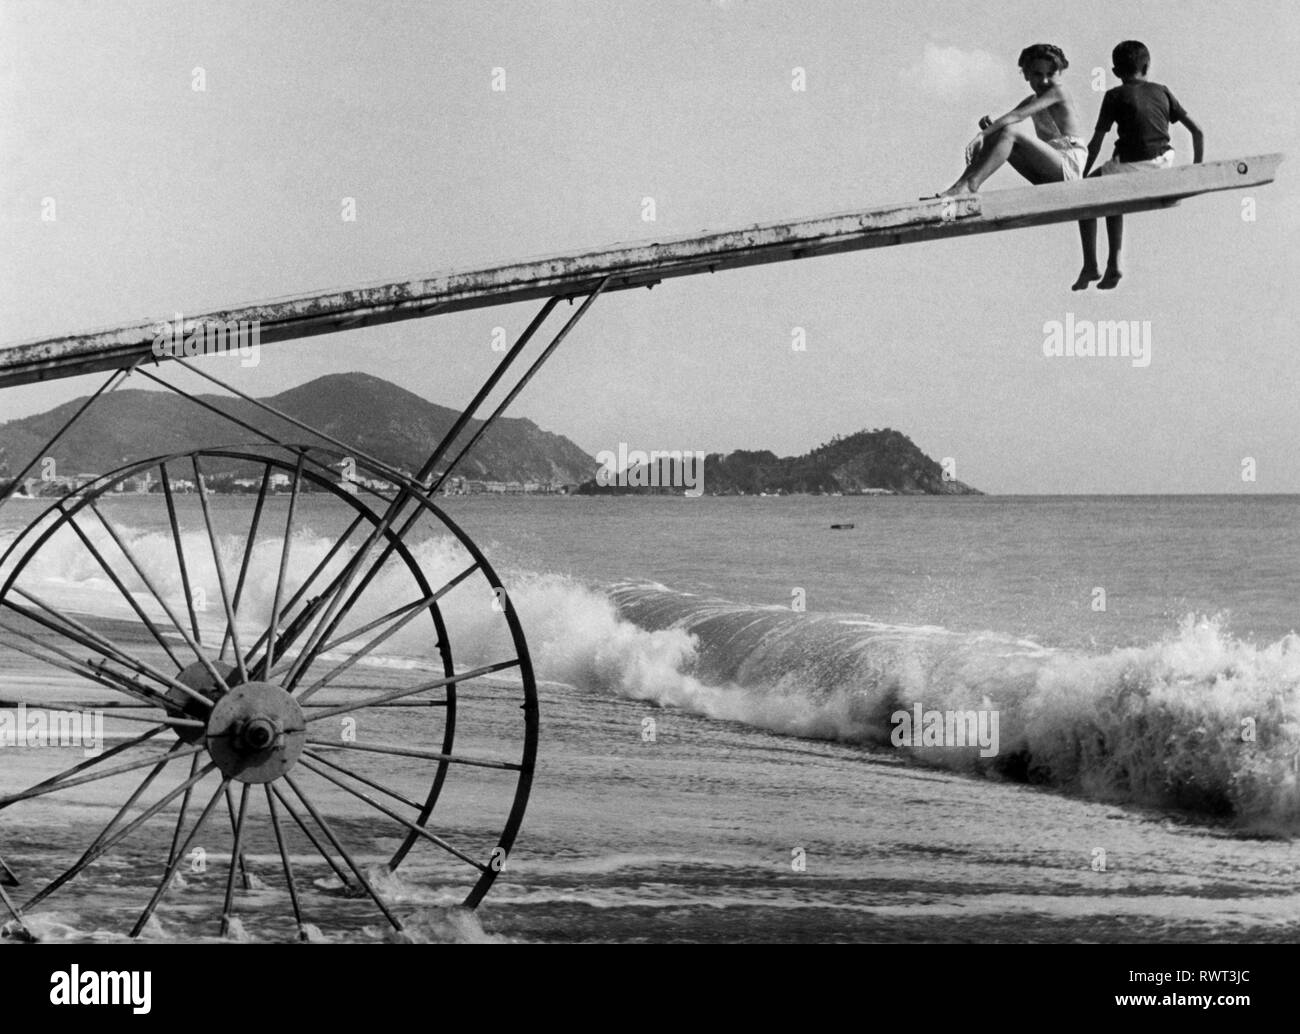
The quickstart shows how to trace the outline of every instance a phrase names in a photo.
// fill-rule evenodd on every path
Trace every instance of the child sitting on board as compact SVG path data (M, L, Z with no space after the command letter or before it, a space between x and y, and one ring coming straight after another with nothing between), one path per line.
M1105 94L1094 134L1088 146L1087 170L1091 170L1111 126L1116 125L1118 136L1114 157L1092 174L1098 176L1167 169L1173 166L1175 153L1170 140L1169 125L1181 121L1191 133L1193 144L1193 163L1202 163L1204 150L1203 133L1166 86L1146 80L1151 58L1148 48L1140 42L1129 40L1116 45L1112 53L1113 73L1123 82ZM1108 237L1108 261L1104 277L1099 273L1096 255L1097 219L1082 220L1079 224L1083 250L1083 268L1071 289L1079 291L1098 280L1098 289L1113 289L1122 277L1119 264L1123 235L1123 215L1106 217Z
M1081 135L1082 121L1074 105L1060 83L1061 74L1069 65L1060 47L1039 43L1026 48L1020 55L1018 64L1034 92L1009 112L994 120L986 116L980 120L981 133L967 147L967 167L953 185L936 198L974 194L995 170L1007 162L1029 182L1035 184L1076 180L1082 177L1087 156L1087 146ZM1032 129L1025 121L1032 120Z

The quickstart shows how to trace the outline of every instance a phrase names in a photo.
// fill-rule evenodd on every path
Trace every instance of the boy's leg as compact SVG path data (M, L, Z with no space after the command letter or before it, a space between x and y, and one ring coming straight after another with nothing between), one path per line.
M1119 266L1120 255L1123 241L1123 215L1106 216L1106 223L1108 239L1108 260L1105 273L1098 285L1098 289L1112 289L1116 287L1122 276Z
M1072 290L1077 291L1086 289L1089 284L1100 279L1101 275L1097 265L1096 249L1097 235L1097 219L1080 220L1079 227L1083 256L1083 265L1078 278L1072 286Z

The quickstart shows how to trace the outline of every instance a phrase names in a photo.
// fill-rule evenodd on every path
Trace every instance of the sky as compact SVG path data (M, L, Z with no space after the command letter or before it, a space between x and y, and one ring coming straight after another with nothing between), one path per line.
M863 428L896 427L971 485L993 493L1300 492L1300 291L1300 203L1296 107L1300 92L1300 8L1288 0L1232 5L1203 1L908 3L843 0L336 0L243 2L0 1L0 345L309 292L906 201L949 185L981 115L1001 115L1029 92L1015 60L1034 41L1061 45L1072 64L1063 80L1088 126L1095 121L1115 42L1137 37L1153 51L1152 79L1167 84L1206 132L1207 160L1285 151L1278 182L1253 191L1215 194L1127 220L1126 278L1117 292L1070 293L1081 260L1075 228L1061 225L727 271L603 297L509 410L588 449L769 449L786 456ZM539 307L531 302L265 346L255 367L230 356L205 360L205 368L253 395L270 395L327 373L363 370L460 409L499 359L493 335L519 333ZM1065 318L1150 321L1151 364L1043 355L1044 325ZM95 390L101 374L0 391L0 422L29 414ZM1180 163L1192 156L1186 130L1172 129ZM984 189L1021 185L1006 167Z

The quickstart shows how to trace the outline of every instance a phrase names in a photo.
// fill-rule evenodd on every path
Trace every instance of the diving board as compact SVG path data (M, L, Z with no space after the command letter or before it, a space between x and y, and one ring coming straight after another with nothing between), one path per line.
M939 199L883 206L841 214L654 241L638 241L575 254L544 257L516 263L258 303L204 314L185 321L187 336L193 326L258 322L260 343L270 343L439 314L537 299L572 298L593 292L648 287L666 279L794 259L1165 208L1194 195L1259 186L1273 181L1283 155L1270 154L1149 172L987 192L955 199ZM116 328L33 341L0 348L0 387L127 367L152 358L152 342L169 315Z

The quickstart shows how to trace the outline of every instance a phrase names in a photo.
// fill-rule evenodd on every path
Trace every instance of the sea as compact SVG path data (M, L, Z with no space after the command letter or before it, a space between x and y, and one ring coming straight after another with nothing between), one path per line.
M447 497L438 503L489 558L521 620L540 693L536 767L519 836L477 911L460 908L468 882L436 847L421 845L395 873L381 865L404 830L341 792L320 797L404 926L398 934L363 896L351 896L308 848L295 846L312 940L690 942L970 942L1295 941L1300 920L1300 496L1239 496ZM35 886L86 847L139 773L0 809L0 859ZM132 898L157 883L164 862L142 833L86 870L32 914L28 925L46 940L120 938ZM108 614L131 637L121 594L67 533L53 538L25 566L22 583L69 614ZM263 824L245 845L250 869L225 938L282 941L296 936L271 828ZM185 868L144 933L162 940L210 939L231 856L229 828L206 849L207 869ZM178 578L166 511L156 495L106 498L101 507L161 586ZM350 670L348 692L390 685L395 672L438 671L435 636L406 627ZM293 527L287 584L304 577L344 528L350 511L336 499L303 495ZM490 663L502 645L484 592L445 599L457 667ZM75 678L14 649L0 632L0 695L10 701L75 696ZM482 756L516 756L519 728L508 671L485 680L483 723L465 732ZM244 604L254 626L271 608L288 503L268 500ZM504 784L485 778L448 802L447 827L490 846L502 820ZM434 585L464 567L465 552L440 523L427 519L410 534L412 554ZM222 598L197 499L177 499L190 576L210 601ZM232 585L249 525L249 498L209 497L216 540ZM44 753L0 746L4 794L57 770ZM381 730L385 741L438 751L441 728L412 709ZM42 513L42 501L13 500L0 509L0 550ZM379 579L357 622L397 605L402 593ZM215 603L202 620L221 624Z

